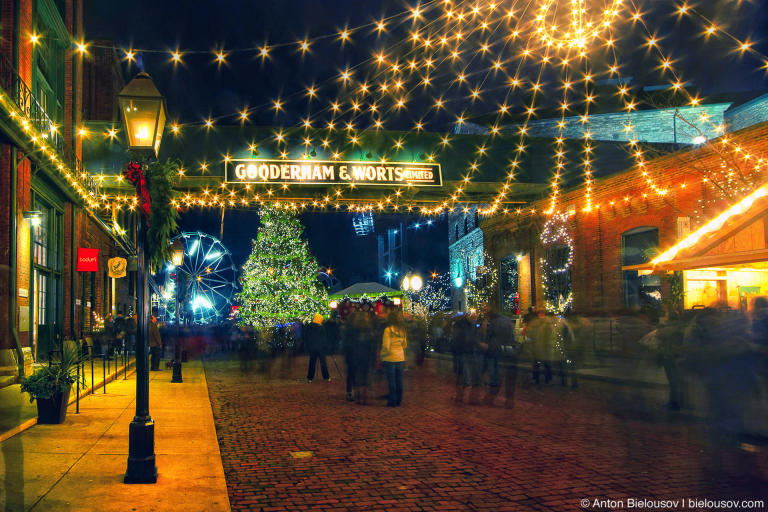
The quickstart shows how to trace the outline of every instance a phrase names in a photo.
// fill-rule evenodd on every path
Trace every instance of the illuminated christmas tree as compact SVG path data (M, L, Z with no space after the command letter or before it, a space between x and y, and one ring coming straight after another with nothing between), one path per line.
M441 274L433 273L431 277L418 292L408 291L408 304L406 311L410 312L413 316L423 321L426 328L427 341L430 345L433 343L432 336L432 324L438 314L449 310L450 306L450 273Z
M493 296L498 293L498 284L499 272L495 262L488 252L483 250L482 253L482 259L475 259L474 262L475 267L467 266L465 273L467 280L465 286L467 305L470 310L481 311L487 308L491 305Z
M426 282L423 287L417 292L409 291L407 295L409 300L407 310L415 316L424 320L428 326L435 315L450 308L450 275L446 273L442 275L435 273Z
M327 292L317 278L319 267L305 240L301 238L303 226L294 212L265 206L260 210L261 222L257 238L253 243L252 253L242 267L241 283L242 291L236 296L240 304L240 318L242 323L262 328L296 320L308 321L317 313L323 313L328 309Z

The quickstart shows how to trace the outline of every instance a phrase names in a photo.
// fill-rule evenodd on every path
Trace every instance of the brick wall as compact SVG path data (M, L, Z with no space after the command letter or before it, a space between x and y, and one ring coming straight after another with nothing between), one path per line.
M530 121L527 126L528 136L549 138L561 136L571 139L583 138L587 129L592 134L592 140L603 141L628 141L634 139L646 143L693 144L695 138L702 134L709 139L721 135L716 131L715 126L725 124L725 112L732 103L720 103L694 107L686 107L636 111L631 113L622 112L610 113L591 113L588 123L582 123L581 118L577 116L565 117L563 130L559 129L560 118L536 119ZM753 107L738 116L739 129L768 120L768 99L766 105ZM467 123L461 127L460 133L487 134L489 129L473 123ZM502 127L503 131L518 133L521 125L515 124ZM627 132L624 128L630 121L633 129ZM702 115L706 116L706 121L700 119Z
M591 133L593 140L610 141L627 141L633 139L650 143L664 143L693 144L695 138L702 134L709 139L719 136L714 125L724 125L724 113L731 103L723 103L693 107L684 107L637 111L630 113L621 112L589 115L589 123L582 123L580 118L575 116L566 118L562 133L565 138L583 138L587 130ZM528 125L529 135L535 137L557 137L560 132L558 127L559 119L547 119L545 120L533 120ZM633 129L627 132L624 127L630 121ZM518 126L511 126L512 132L518 132ZM699 120L702 115L707 116L708 121ZM695 127L686 123L692 123Z
M743 129L768 120L768 94L766 94L726 112L726 120L729 130L736 131Z
M449 239L449 260L451 280L452 309L463 309L466 305L463 287L455 287L456 278L461 277L464 282L472 277L475 265L466 261L474 258L478 250L482 251L484 246L483 232L478 226L477 207L472 207L463 212L450 214L448 219ZM483 264L482 260L479 264Z
M111 41L95 41L94 44L98 46L92 49L90 58L84 63L83 82L83 118L89 121L105 121L118 122L117 101L117 96L125 84L122 74L119 57Z
M70 272L71 251L67 242L65 252L66 279L64 303L70 305L70 276L74 276L75 284L75 313L74 324L71 323L71 305L65 310L64 330L65 334L70 333L73 326L75 334L89 330L91 323L89 318L92 311L103 317L105 312L109 313L110 303L110 283L106 273L108 259L119 256L126 257L112 242L110 238L100 226L83 209L76 209L75 216L75 248L99 248L98 271L94 273L86 272ZM117 280L116 293L116 302L120 305L119 309L123 312L132 304L132 300L128 297L128 278L132 277L134 273L129 273L128 277ZM87 302L94 298L89 308ZM81 304L76 304L79 299Z
M17 197L10 196L12 165L10 144L0 144L0 349L15 347L11 329L17 328L22 346L30 346L29 332L20 330L20 312L29 307L35 287L30 278L30 244L31 236L29 223L22 218L23 211L31 209L33 166L20 149L17 171ZM106 260L119 252L105 231L83 210L69 201L63 191L51 191L63 205L61 254L62 258L61 281L63 300L59 306L62 313L62 332L65 337L70 337L73 327L76 332L80 329L80 314L83 304L76 307L74 319L71 312L73 300L80 297L83 276L77 275L72 266L72 242L77 247L100 247L100 270L95 277L93 309L101 315L105 309L105 278ZM74 127L80 123L82 84L79 57L68 51L65 57L65 101L63 133L79 155L80 146L74 136ZM34 0L17 0L19 7L19 29L18 60L14 65L28 86L32 86L32 46L28 39L34 28ZM0 48L7 59L12 60L14 55L13 32L15 12L13 0L0 0ZM65 5L64 24L76 40L82 33L82 2L67 0ZM16 201L17 249L14 255L10 252L11 216L11 204ZM129 304L127 280L121 279L116 290L123 310L127 310ZM10 270L12 262L16 264L16 290L10 290ZM16 294L16 311L10 311L10 299ZM73 279L76 297L71 296ZM90 275L85 280L90 286ZM75 221L73 226L72 219L73 208ZM85 293L91 294L88 286Z

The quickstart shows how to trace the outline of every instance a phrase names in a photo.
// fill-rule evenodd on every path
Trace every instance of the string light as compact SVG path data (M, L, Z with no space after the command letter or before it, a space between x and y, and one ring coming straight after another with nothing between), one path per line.
M410 117L416 131L428 130L432 116L419 112L417 101L405 107L415 85L440 92L440 96L429 103L431 110L455 116L457 126L461 129L471 121L462 111L450 112L448 98L458 97L457 90L464 90L472 102L485 103L484 93L493 90L488 78L498 72L509 86L506 95L517 89L524 104L517 145L511 145L510 171L483 213L490 214L500 211L527 148L532 124L538 112L546 110L545 96L554 83L573 93L563 95L563 114L574 111L570 104L583 96L581 163L585 181L584 210L591 211L594 153L600 150L591 143L589 104L597 104L597 95L586 90L587 85L605 77L615 75L621 67L616 58L610 59L603 72L591 71L566 79L578 62L587 71L593 61L600 62L604 56L601 52L615 52L623 46L612 33L630 21L642 31L651 17L631 3L614 0L591 2L584 0L537 0L530 13L522 12L516 2L507 10L495 12L496 6L478 4L469 8L451 4L418 6L410 11L413 27L407 40L398 40L391 46L377 50L370 62L348 68L341 73L341 83L350 86L334 98L329 90L329 102L300 122L302 127L325 126L329 133L339 127L353 125L356 132L332 153L341 155L349 147L362 143L365 131L382 129L390 113L402 111ZM568 153L558 148L565 146L563 134L572 128L569 122L558 126L558 135L553 145L556 164L553 169L552 197L559 195L559 185L569 167ZM500 118L510 113L510 107L504 101L496 118L485 128L490 141L507 129ZM675 75L671 87L684 93L684 82L677 78L674 59L659 59L660 72ZM639 173L645 172L648 158L636 142L628 142ZM651 50L658 53L665 38L649 32L645 40ZM286 110L297 95L286 94L284 101L279 99L272 106L275 113ZM423 154L439 160L448 143L438 143ZM626 88L625 112L631 113L641 106ZM466 190L457 188L445 195L452 198L441 208L447 208L459 201ZM657 185L652 176L644 175L651 192L661 196L668 187ZM696 9L675 5L671 10L678 15L700 17ZM467 67L467 59L476 53L484 61L485 70ZM470 165L470 177L480 170L489 151L487 146L478 160ZM541 79L556 69L564 81L546 83ZM733 50L754 51L749 39L736 43ZM370 24L383 37L389 19ZM359 27L341 30L338 37L346 42ZM520 41L515 51L498 43L502 40ZM415 47L413 55L401 51L405 42ZM244 120L258 106L236 114ZM265 45L258 50L269 56L268 50L282 45ZM693 107L702 104L701 98L692 97L688 100ZM310 48L306 39L298 44L302 53ZM453 89L440 87L450 75ZM316 92L305 95L308 100L318 100ZM351 69L368 80L357 81ZM213 128L213 119L204 122L205 129ZM553 202L548 212L556 212L557 200ZM635 141L634 126L630 125L629 133ZM496 31L504 37L488 39ZM716 25L702 19L704 27ZM458 110L463 102L453 100ZM429 30L430 22L440 30ZM512 76L506 77L504 66Z

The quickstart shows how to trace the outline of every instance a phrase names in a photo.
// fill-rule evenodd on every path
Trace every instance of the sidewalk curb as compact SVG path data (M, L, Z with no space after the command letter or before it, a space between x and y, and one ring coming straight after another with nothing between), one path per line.
M118 375L124 370L128 371L127 375L132 375L135 371L135 359L125 366L107 375L106 380L96 383L93 388L87 388L81 389L79 398L83 398L103 387L105 383L111 382L117 379ZM1 443L22 432L36 425L37 423L37 418L32 418L17 426L0 434L0 443ZM78 398L77 395L69 400L68 406L76 402ZM134 369L130 369L133 365Z
M652 382L628 378L615 377L604 375L599 375L592 373L588 373L588 370L577 370L576 374L579 379L609 383L627 386L633 386L651 389L657 389L661 390L669 388L667 384L656 382ZM531 370L531 360L521 359L515 365L520 370ZM434 359L451 360L452 356L450 354L438 353L436 352L426 356Z

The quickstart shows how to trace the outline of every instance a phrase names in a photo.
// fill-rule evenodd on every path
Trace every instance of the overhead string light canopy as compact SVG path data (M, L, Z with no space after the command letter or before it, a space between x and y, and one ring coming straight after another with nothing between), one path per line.
M730 164L706 172L701 182L736 193L747 193L756 185L753 178L736 180L733 175L758 176L766 165L763 156L747 149L706 106L706 101L687 82L680 69L700 56L670 54L662 48L665 42L679 49L681 37L712 60L718 52L736 57L733 66L744 66L747 57L768 69L768 60L749 39L738 38L714 21L707 5L631 0L516 0L500 2L433 0L380 20L312 38L242 48L205 50L125 49L125 60L132 61L141 53L168 53L171 66L204 54L217 67L237 53L251 53L266 65L302 66L303 58L322 48L343 54L352 45L370 44L369 57L279 97L262 100L231 114L184 123L170 122L168 139L213 135L232 126L249 127L252 119L269 111L275 120L274 130L255 130L237 151L185 162L179 173L180 207L253 207L267 200L294 209L312 208L357 211L416 211L425 215L445 213L468 203L481 203L481 215L555 214L564 211L586 214L623 199L596 190L598 177L632 167L642 176L646 196L663 198L676 187L685 187L687 183L669 182L650 163L658 153L648 148L634 120L638 110L667 107L698 143L721 155L724 162L739 161L739 169ZM308 193L303 185L214 181L215 171L247 155L279 161L344 161L440 163L452 174L441 186L441 197L419 193L413 183L376 187L376 198L360 193L365 186L353 181ZM612 117L618 137L613 141L597 133L595 115L619 111L624 117ZM647 73L638 82L659 84L656 96L633 86L630 74ZM133 203L129 196L111 192L101 196L102 205ZM547 207L537 211L522 204L549 189ZM584 185L578 201L563 201L562 186ZM308 112L297 124L287 112ZM741 3L730 5L737 18ZM104 134L114 139L114 128Z

